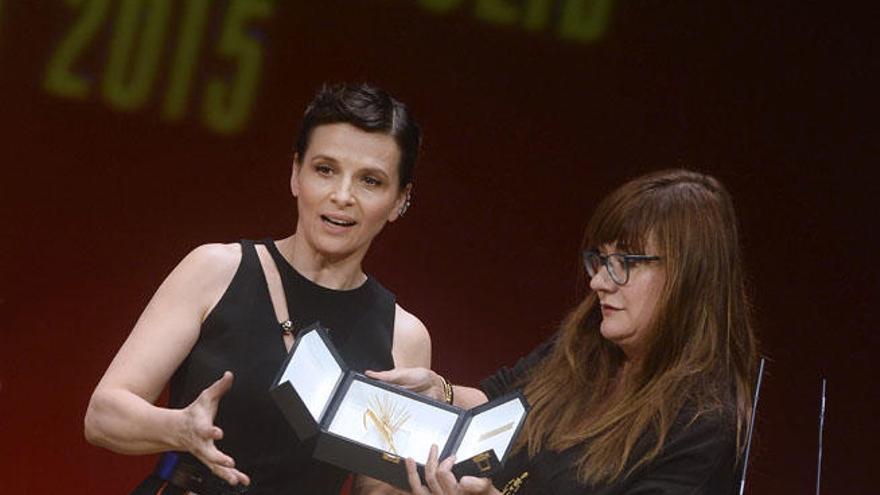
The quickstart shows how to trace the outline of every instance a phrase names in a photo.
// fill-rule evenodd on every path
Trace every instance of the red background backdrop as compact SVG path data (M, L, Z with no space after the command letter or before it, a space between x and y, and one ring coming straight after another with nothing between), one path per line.
M291 146L301 110L322 81L370 80L391 90L414 109L426 132L412 211L376 241L366 266L430 327L436 368L457 382L472 383L543 341L583 292L577 255L581 231L596 202L613 187L638 173L677 165L716 174L732 190L739 212L764 353L771 357L759 415L749 494L804 493L814 489L820 378L830 380L823 485L824 493L872 493L871 464L877 445L878 390L871 361L878 355L876 225L871 207L878 191L870 176L878 150L875 121L868 118L868 79L878 68L866 16L839 4L835 8L773 2L611 1L607 19L588 9L574 15L587 39L566 34L564 5L596 6L602 1L424 0L275 1L265 15L229 20L240 0L210 2L204 27L185 31L204 35L194 57L192 83L178 121L163 117L185 12L199 1L173 3L164 38L128 60L127 71L156 55L142 98L118 104L106 86L124 3L91 0L74 9L61 2L0 2L0 102L3 246L0 255L0 486L2 493L125 493L151 468L153 457L122 457L85 444L81 423L89 395L153 291L181 256L200 243L289 234L295 215L287 186ZM218 133L201 110L211 80L247 87L238 77L249 70L257 77L234 127ZM222 50L226 28L239 36L228 56ZM66 92L45 82L53 77L73 82ZM545 22L525 11L547 6Z

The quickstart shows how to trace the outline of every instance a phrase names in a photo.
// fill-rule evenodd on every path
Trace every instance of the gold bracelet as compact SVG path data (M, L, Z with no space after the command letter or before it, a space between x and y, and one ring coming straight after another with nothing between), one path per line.
M442 376L438 374L438 377L441 379L443 386L444 401L448 404L453 404L454 397L452 385Z

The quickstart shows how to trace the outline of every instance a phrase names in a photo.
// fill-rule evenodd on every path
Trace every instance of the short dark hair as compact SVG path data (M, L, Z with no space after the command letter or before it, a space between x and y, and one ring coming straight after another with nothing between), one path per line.
M300 160L304 158L313 130L318 126L337 123L347 123L367 132L376 132L390 135L398 145L401 155L399 167L399 184L401 188L412 182L421 140L421 129L407 106L380 88L365 83L325 85L320 89L306 109L295 144L295 151Z

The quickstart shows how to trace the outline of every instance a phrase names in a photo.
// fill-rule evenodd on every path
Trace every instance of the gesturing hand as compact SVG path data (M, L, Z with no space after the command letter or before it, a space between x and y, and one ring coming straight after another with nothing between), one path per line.
M225 480L231 485L243 484L250 485L249 477L235 468L235 461L229 456L217 449L214 442L223 438L223 430L213 424L216 415L219 403L225 393L231 388L233 381L233 374L227 370L223 376L206 389L187 407L183 410L185 421L182 443L185 449L196 457L203 463L217 476Z
M441 401L444 400L443 382L439 375L426 368L396 368L386 371L366 371L366 375L372 378L394 384L428 397Z
M488 479L465 476L457 481L451 469L455 462L455 456L450 456L438 465L438 446L432 445L428 460L425 466L425 479L428 487L422 486L413 458L406 458L406 465L412 495L460 495L464 494L481 495L501 495Z

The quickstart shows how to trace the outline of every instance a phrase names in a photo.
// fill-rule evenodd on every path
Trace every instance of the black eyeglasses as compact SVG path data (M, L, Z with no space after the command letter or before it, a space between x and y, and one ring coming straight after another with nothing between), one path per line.
M594 277L599 271L604 264L612 281L618 285L624 285L629 281L630 270L631 266L641 262L659 261L662 258L658 256L612 253L613 254L604 255L593 249L583 251L582 255L584 265L589 276Z

